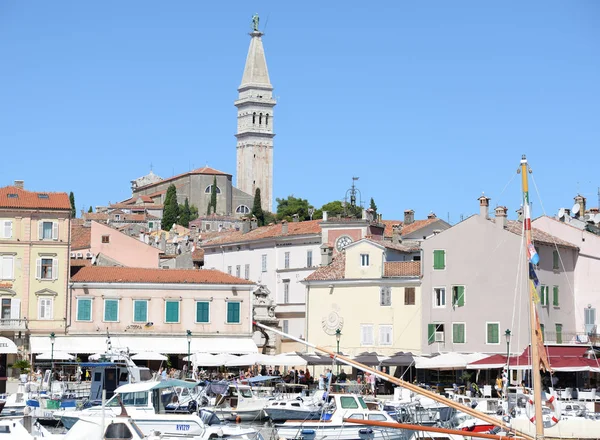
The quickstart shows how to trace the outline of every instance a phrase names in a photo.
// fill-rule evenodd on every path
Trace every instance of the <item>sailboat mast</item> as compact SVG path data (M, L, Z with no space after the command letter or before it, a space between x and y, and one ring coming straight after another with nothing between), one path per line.
M543 438L544 432L542 409L542 384L540 370L540 356L537 341L536 329L537 325L536 303L533 289L530 288L531 280L527 281L529 296L531 353L532 373L532 379L535 413L536 438ZM527 160L525 155L523 155L520 164L520 171L522 179L523 203L523 215L524 229L526 248L526 255L530 256L527 263L528 268L531 257L534 253L531 235L531 219L530 204L528 186L528 175L529 169Z

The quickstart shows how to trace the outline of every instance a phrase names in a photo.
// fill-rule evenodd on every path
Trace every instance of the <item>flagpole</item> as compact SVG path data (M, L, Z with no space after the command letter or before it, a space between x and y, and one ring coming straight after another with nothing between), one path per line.
M542 409L542 384L540 370L540 356L538 342L540 336L537 331L538 324L535 298L536 292L530 275L527 282L529 294L531 353L532 377L533 392L534 398L536 438L543 438L544 432ZM528 268L530 262L534 264L539 261L539 257L536 252L531 239L531 220L530 205L528 187L528 175L529 169L527 160L525 155L523 155L520 164L520 171L522 179L523 203L523 214L524 230L528 259Z

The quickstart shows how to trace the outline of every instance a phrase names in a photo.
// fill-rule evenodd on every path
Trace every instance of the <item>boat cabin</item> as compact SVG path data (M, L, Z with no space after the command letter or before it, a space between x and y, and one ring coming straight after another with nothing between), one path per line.
M131 383L137 383L150 380L152 375L149 369L145 367L132 366L126 362L118 361L113 362L97 362L81 363L80 365L91 369L91 381L90 400L102 400L102 390L106 390L106 397L111 398L118 387Z

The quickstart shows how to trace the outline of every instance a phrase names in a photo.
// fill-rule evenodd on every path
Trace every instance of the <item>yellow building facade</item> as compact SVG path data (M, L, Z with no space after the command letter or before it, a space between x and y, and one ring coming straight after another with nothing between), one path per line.
M394 252L381 243L364 238L348 246L333 261L330 265L321 267L305 280L307 300L306 338L311 343L337 351L336 332L339 328L339 350L346 355L356 355L363 352L376 352L383 355L390 355L400 351L420 353L421 345L421 328L420 261L392 261Z

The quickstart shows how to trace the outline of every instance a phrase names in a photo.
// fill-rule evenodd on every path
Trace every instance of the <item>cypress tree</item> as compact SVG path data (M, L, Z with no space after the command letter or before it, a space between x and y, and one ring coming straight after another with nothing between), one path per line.
M377 212L377 207L373 198L371 196L370 203L370 209L371 209L375 212Z
M71 218L76 218L77 214L76 211L75 202L74 193L71 191L69 195L70 204L71 208Z
M93 209L91 205L88 210L88 213L93 213Z
M217 180L215 175L214 177L211 194L211 199L210 204L212 207L212 212L216 214L217 208Z
M261 198L260 187L255 190L254 202L253 200L252 216L256 217L258 226L265 226L265 215L261 205Z
M165 202L163 210L163 216L161 224L161 228L166 231L170 230L173 225L177 222L179 215L179 206L177 202L176 187L172 183L168 188L166 193Z
M188 198L186 198L181 213L179 220L180 225L185 227L189 227L189 224L191 215L191 211Z

